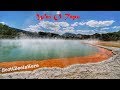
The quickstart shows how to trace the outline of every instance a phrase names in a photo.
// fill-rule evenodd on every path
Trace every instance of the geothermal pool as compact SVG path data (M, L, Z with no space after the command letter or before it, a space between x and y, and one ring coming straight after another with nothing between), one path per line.
M98 49L96 47L81 43L81 41L79 40L68 40L52 39L19 39L17 40L0 40L0 62L5 62L18 61L22 61L26 60L24 61L33 60L42 60L58 58L65 58L76 57L92 55L96 54L98 51Z

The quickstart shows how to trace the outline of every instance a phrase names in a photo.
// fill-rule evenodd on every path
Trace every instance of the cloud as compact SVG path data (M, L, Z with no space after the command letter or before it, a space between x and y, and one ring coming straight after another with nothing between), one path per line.
M96 30L76 30L75 32L76 34L80 34L91 35L97 33L101 34L102 33L109 33L107 31L103 30L98 30L100 31Z
M38 29L41 29L39 25L37 24L35 25L31 25L27 28L26 28L22 30L34 32L39 32L40 30Z
M101 28L101 30L108 30L110 28L106 27L105 28Z
M80 25L78 24L80 23L76 22L70 25L73 27Z
M60 11L56 11L56 14L60 14L61 12Z
M95 31L93 30L76 30L75 33L78 34L90 34L88 35L92 34L90 35L95 34Z
M54 22L56 23L62 27L68 27L70 25L66 22Z
M85 25L87 23L85 22L79 22L79 25Z
M104 21L99 21L91 20L87 22L86 21L86 25L90 26L91 27L103 27L112 25L115 21L114 20Z
M50 30L56 30L54 31L59 30L66 27L68 28L69 26L70 25L66 22L55 22L45 21L41 21L37 24L35 25L31 25L27 28L23 30L31 31L35 31L35 32L43 29L47 30L45 29Z
M45 21L41 21L39 24L39 26L45 29L55 30L59 30L59 29L64 27L68 27L70 25L66 22L55 22Z
M108 33L108 32L104 30L100 30L99 33L100 34L104 33Z
M54 30L59 30L60 29L60 25L58 23L46 21L41 21L39 24L40 27L45 29Z
M64 30L74 30L74 27L66 27L64 28L62 29Z
M76 22L70 25L73 27L81 25L85 25L87 23L85 22Z
M1 24L6 25L6 23L4 22L0 22Z
M104 27L102 26L107 26L113 23L113 21L95 21L81 22L76 22L70 25L69 23L65 22L55 22L45 21L41 21L37 24L35 25L31 25L27 28L23 30L25 30L34 32L45 31L55 33L62 34L67 32L79 34L79 33L82 34L89 34L102 33L106 33L109 28L110 27ZM87 29L81 30L76 30L74 27L79 25L89 25L91 27L100 27L100 29L99 30L95 28L96 29L91 30Z
M115 27L111 27L114 29L120 29L120 26L113 26Z
M76 22L70 25L74 27L76 26L80 26L79 25L81 26L83 25L87 25L87 26L96 28L97 27L103 27L112 25L115 21L113 20L106 21L102 21L90 20L91 21L83 22Z

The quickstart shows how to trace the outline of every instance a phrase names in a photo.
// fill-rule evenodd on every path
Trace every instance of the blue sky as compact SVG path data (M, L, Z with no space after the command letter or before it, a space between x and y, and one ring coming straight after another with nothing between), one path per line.
M68 32L73 33L79 34L78 33L82 34L86 34L103 33L112 32L120 30L120 11L0 11L0 23L6 24L12 27L18 28L21 29L28 31L35 32L43 31L56 33L61 34ZM49 15L53 18L50 19L45 19L45 18L42 20L37 20L36 14L38 13L40 15L44 15L44 14ZM80 18L78 19L72 20L71 18L67 18L65 21L65 14L70 14L72 16L80 16ZM63 17L58 20L54 20L53 16L61 14L62 16Z

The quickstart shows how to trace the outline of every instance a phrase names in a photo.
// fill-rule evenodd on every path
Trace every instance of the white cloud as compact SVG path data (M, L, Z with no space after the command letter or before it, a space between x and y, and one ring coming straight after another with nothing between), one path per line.
M41 21L39 24L39 26L45 29L56 30L58 30L62 27L68 27L70 25L66 22L53 22L45 21Z
M39 25L37 24L35 25L30 25L28 28L24 29L25 31L38 32L39 32L39 29L41 29Z
M114 20L104 21L99 21L91 20L87 22L86 21L86 25L90 26L91 27L103 27L112 25L115 21Z
M103 26L108 26L112 24L114 21L110 20L111 21L99 21L91 20L87 22L76 22L70 25L69 23L65 22L55 22L45 21L41 21L37 24L35 25L31 25L27 28L23 30L25 30L34 32L38 32L44 30L48 30L48 32L56 33L61 34L68 32L73 33L79 34L77 33L83 34L87 34L102 33L106 33L105 29L106 30L110 28L109 27L105 27ZM74 27L79 25L87 25L91 27L100 27L100 29L98 30L94 29L96 30L92 29L94 30L75 30L75 28ZM112 27L115 28L117 27Z
M85 25L87 23L83 22L79 22L79 25Z
M120 29L120 26L113 26L115 27L111 27L114 29Z
M35 25L31 25L27 28L23 30L32 31L36 31L34 32L41 30L42 29L55 30L60 30L60 28L70 27L68 26L70 25L66 22L55 22L45 21L41 21L37 24Z
M68 27L70 25L66 22L54 22L54 24L56 24L62 27Z
M76 30L75 33L78 34L90 34L88 35L93 34L96 32L93 30Z
M65 33L75 33L75 30L60 30L54 33L57 33L61 35Z
M64 30L74 30L74 27L66 27L64 28L62 29Z
M75 30L64 30L63 33L69 33L67 32L71 33L75 33Z
M100 30L99 33L100 34L104 33L108 33L108 32L104 30Z
M80 25L78 24L80 23L76 22L70 25L73 27Z
M102 21L90 20L91 21L83 22L76 22L70 25L74 27L80 25L80 26L85 25L89 26L90 27L95 27L93 28L98 27L103 27L112 25L115 21L113 20L106 21Z
M7 23L3 22L0 22L1 24L5 25Z
M73 27L80 25L81 25L81 26L86 24L86 22L76 22L70 25Z
M107 31L105 30L97 30L93 29L95 30L89 29L91 30L87 29L83 29L85 30L75 30L75 33L78 34L82 34L91 35L97 33L101 34L102 33L107 33Z
M60 14L62 12L58 11L57 10L56 14Z
M108 30L110 28L106 27L105 28L101 28L101 30Z
M53 22L45 21L41 21L39 24L39 26L45 29L55 30L59 30L60 28L59 24Z

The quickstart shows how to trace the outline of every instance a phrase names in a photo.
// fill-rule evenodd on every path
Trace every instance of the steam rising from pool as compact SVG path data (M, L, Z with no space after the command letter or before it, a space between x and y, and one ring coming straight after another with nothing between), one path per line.
M80 40L70 40L54 39L22 39L10 40L6 40L2 39L4 40L0 40L0 62L14 61L33 60L40 60L56 58L65 58L74 57L85 56L97 53L98 52L97 48L96 48L92 46L90 46L86 44L82 44Z

